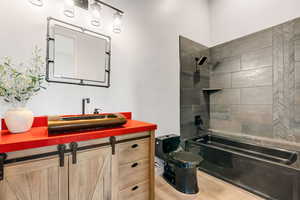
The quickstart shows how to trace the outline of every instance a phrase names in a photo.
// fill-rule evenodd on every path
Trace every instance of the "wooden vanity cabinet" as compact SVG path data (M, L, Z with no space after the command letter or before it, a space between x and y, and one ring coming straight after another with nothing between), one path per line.
M118 139L114 149L109 145L77 152L75 162L71 153L65 154L64 162L64 166L60 166L59 158L56 156L5 165L4 170L4 180L0 182L0 200L154 200L154 134L149 133L140 133L142 134L144 138L140 139L139 134L132 134L128 141L123 142L122 137ZM144 137L148 134L149 137Z
M56 157L51 157L47 159L38 160L5 166L4 171L4 179L0 183L0 199L3 200L68 200L68 193L65 191L68 191L68 168L66 164L63 168L59 166L59 159ZM67 162L69 158L65 158L65 162Z
M145 139L132 141L120 144L117 147L116 162L114 168L114 174L117 175L116 181L115 185L119 186L115 189L114 194L116 195L115 199L120 200L146 200L150 199L150 139Z
M112 154L111 147L106 147L98 149L82 152L77 153L77 163L74 164L69 157L69 200L111 200L111 164Z

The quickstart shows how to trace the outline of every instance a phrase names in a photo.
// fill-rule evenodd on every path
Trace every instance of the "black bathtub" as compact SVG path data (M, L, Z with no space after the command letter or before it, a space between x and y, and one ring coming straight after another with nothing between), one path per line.
M190 151L199 154L205 159L200 165L199 169L207 173L222 179L256 194L267 199L276 200L300 200L300 170L294 168L289 165L293 164L297 159L297 152L288 151L283 149L269 148L236 141L223 137L212 135L205 135L187 140L185 145L186 151Z

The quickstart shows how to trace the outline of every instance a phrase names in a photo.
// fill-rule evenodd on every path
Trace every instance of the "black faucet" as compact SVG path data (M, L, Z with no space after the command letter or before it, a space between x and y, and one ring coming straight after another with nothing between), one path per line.
M90 102L90 98L83 98L82 101L82 115L85 115L86 113L86 104L89 104Z

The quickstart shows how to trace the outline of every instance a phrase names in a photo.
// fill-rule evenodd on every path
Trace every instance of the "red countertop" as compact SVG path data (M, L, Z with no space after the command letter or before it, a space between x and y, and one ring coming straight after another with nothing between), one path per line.
M121 135L130 134L147 131L153 131L157 129L157 125L139 121L133 120L131 118L131 113L121 113L126 116L128 120L126 124L121 127L92 131L83 132L71 133L56 135L48 135L47 125L43 124L45 122L44 117L36 118L32 129L26 133L14 134L9 133L6 129L6 125L1 127L5 130L0 131L0 153L3 153L15 151L41 147L55 145L82 141Z

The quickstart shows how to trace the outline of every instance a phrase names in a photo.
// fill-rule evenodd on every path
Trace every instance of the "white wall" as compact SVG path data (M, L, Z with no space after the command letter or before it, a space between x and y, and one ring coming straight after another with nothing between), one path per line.
M81 98L90 96L92 103L91 108L98 107L103 107L105 112L132 111L135 119L158 123L160 134L171 133L179 133L179 62L178 35L183 35L205 45L209 45L210 36L208 0L191 0L187 1L173 0L110 0L109 2L126 11L123 34L117 35L113 34L110 29L111 19L109 15L113 14L108 10L104 10L105 25L102 30L95 29L112 36L112 87L108 89L58 84L49 84L47 90L34 97L27 106L37 115L62 114L73 114L81 112ZM10 56L19 60L28 59L34 46L39 45L45 52L46 38L46 16L52 16L79 25L90 28L86 11L76 9L76 19L68 19L62 15L62 0L44 0L46 4L42 8L33 6L26 0L0 1L0 57ZM8 106L0 103L0 114L4 113Z
M287 21L296 18L300 16L300 1L298 0L229 0L210 0L211 37L211 44L212 46L244 36L253 33Z

